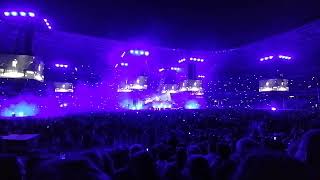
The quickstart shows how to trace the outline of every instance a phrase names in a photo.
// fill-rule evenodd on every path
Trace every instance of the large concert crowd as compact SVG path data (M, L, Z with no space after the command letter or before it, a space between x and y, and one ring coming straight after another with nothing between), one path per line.
M5 119L0 121L0 135L17 134L40 134L36 144L25 151L7 152L0 154L0 179L20 180L24 179L39 180L102 179L129 180L150 180L154 179L165 180L188 179L192 180L229 179L241 180L272 179L318 179L320 175L320 130L318 114L310 112L273 112L269 111L204 110L174 111L138 111L96 114L86 114L59 118L37 119L29 118L19 119ZM3 153L5 148L1 146Z

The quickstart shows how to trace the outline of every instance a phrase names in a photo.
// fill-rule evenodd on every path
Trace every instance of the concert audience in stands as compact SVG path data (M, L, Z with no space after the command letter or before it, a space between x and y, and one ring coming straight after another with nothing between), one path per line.
M0 179L9 180L68 180L72 179L83 180L179 180L262 180L267 179L280 180L286 179L295 180L320 179L320 130L313 127L317 127L314 115L305 116L301 119L281 114L276 115L265 112L236 112L232 110L220 112L186 111L176 112L133 112L75 116L50 119L21 119L0 121L0 131L2 135L17 133L24 134L39 133L38 145L27 152L21 152L11 153L2 151L0 158Z

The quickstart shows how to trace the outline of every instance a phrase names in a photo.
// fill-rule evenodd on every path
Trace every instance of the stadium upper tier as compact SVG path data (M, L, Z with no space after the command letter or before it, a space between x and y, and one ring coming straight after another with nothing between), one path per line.
M51 62L55 63L57 59L67 61L73 64L88 64L92 63L100 65L112 66L114 58L119 58L123 52L133 48L137 48L148 49L151 53L151 58L158 62L165 64L169 62L175 62L180 59L191 54L196 55L200 54L217 67L226 68L230 68L234 67L237 69L255 67L261 57L267 56L271 54L283 54L290 55L293 59L298 68L302 63L305 65L311 65L316 68L320 65L316 58L319 54L318 48L320 44L320 21L315 21L288 32L284 33L241 47L227 50L207 51L197 51L165 48L161 48L144 43L130 42L124 42L70 33L55 31L44 32L39 31L35 33L33 40L33 51L35 55L41 57L47 63ZM0 52L6 54L15 52L16 45L17 33L12 26L12 24L8 25L5 21L0 21L0 39L2 43L0 45Z

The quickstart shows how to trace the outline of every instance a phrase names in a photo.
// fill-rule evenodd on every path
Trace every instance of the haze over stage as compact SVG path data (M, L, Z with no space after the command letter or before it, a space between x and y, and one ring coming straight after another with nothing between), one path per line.
M37 24L42 23L47 29L35 29L32 39L32 47L27 46L26 50L31 49L34 55L30 56L22 55L0 55L1 61L6 68L0 68L2 84L1 90L3 109L19 105L23 99L27 99L27 103L38 107L37 115L51 116L48 110L53 109L56 114L88 112L115 111L145 109L168 109L223 108L242 108L253 109L260 108L269 110L292 109L314 109L318 107L318 69L320 64L314 60L318 53L316 46L318 42L319 21L308 24L300 28L241 47L229 49L207 51L176 49L161 47L145 41L118 41L70 33L60 32L55 29L48 31L47 24L51 25L54 21L35 11L35 17L28 17L16 10L17 16L5 13L0 25L1 37L0 51L14 54L16 47L17 29L12 29L12 25L16 22L14 18L19 18L20 23L27 22L25 18L33 18ZM31 62L31 56L40 65L44 62L42 74L35 68L31 71L25 70L27 62ZM17 77L27 80L14 88L8 88ZM26 79L34 79L44 83L36 86ZM34 87L35 95L29 92L25 95L24 89ZM306 73L302 65L310 65L311 68ZM20 96L8 98L9 91ZM27 37L19 36L20 40Z

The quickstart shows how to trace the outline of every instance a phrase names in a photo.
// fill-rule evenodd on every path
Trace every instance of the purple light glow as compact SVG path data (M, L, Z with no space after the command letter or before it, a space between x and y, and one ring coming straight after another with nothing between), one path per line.
M150 52L149 51L139 50L130 50L130 52L129 50L130 54L138 56L144 56L142 55L146 56L149 56L150 54Z
M288 60L292 59L293 58L289 56L279 55L275 57L278 57L279 59ZM260 61L265 61L270 60L274 58L274 56L268 56L266 57L260 58Z
M268 56L261 58L260 57L260 61L265 61L270 60L274 58L274 56L270 55L272 56Z
M178 59L178 63L182 63L182 62L186 61L186 58L184 58L179 60Z
M6 16L12 16L16 17L17 16L26 17L28 15L30 17L35 17L35 13L31 12L28 12L28 13L24 11L16 12L18 11L10 11L12 12L5 11L4 14Z
M281 55L277 56L281 59L284 59L289 60L293 57L288 56Z
M123 58L125 56L126 52L125 51L121 54L121 58Z
M189 57L189 60L197 62L204 62L204 59L191 57L190 59ZM183 61L182 60L182 62L183 62Z
M20 16L24 16L22 17L26 16L26 12L22 12L24 11L20 12L19 11Z
M49 22L48 19L44 18L43 20L45 23L48 29L51 30L52 28L52 27Z
M15 11L12 11L11 14L13 16L17 16L19 14Z
M128 64L129 63L120 63L121 66L126 66L127 68Z
M62 68L68 68L68 65L64 64L55 64L55 67Z
M27 14L31 17L35 17L35 13L31 12L30 12Z
M278 109L276 107L272 107L271 109L272 111L276 111Z
M181 69L182 68L174 67L169 68L174 71L175 71L179 72Z

